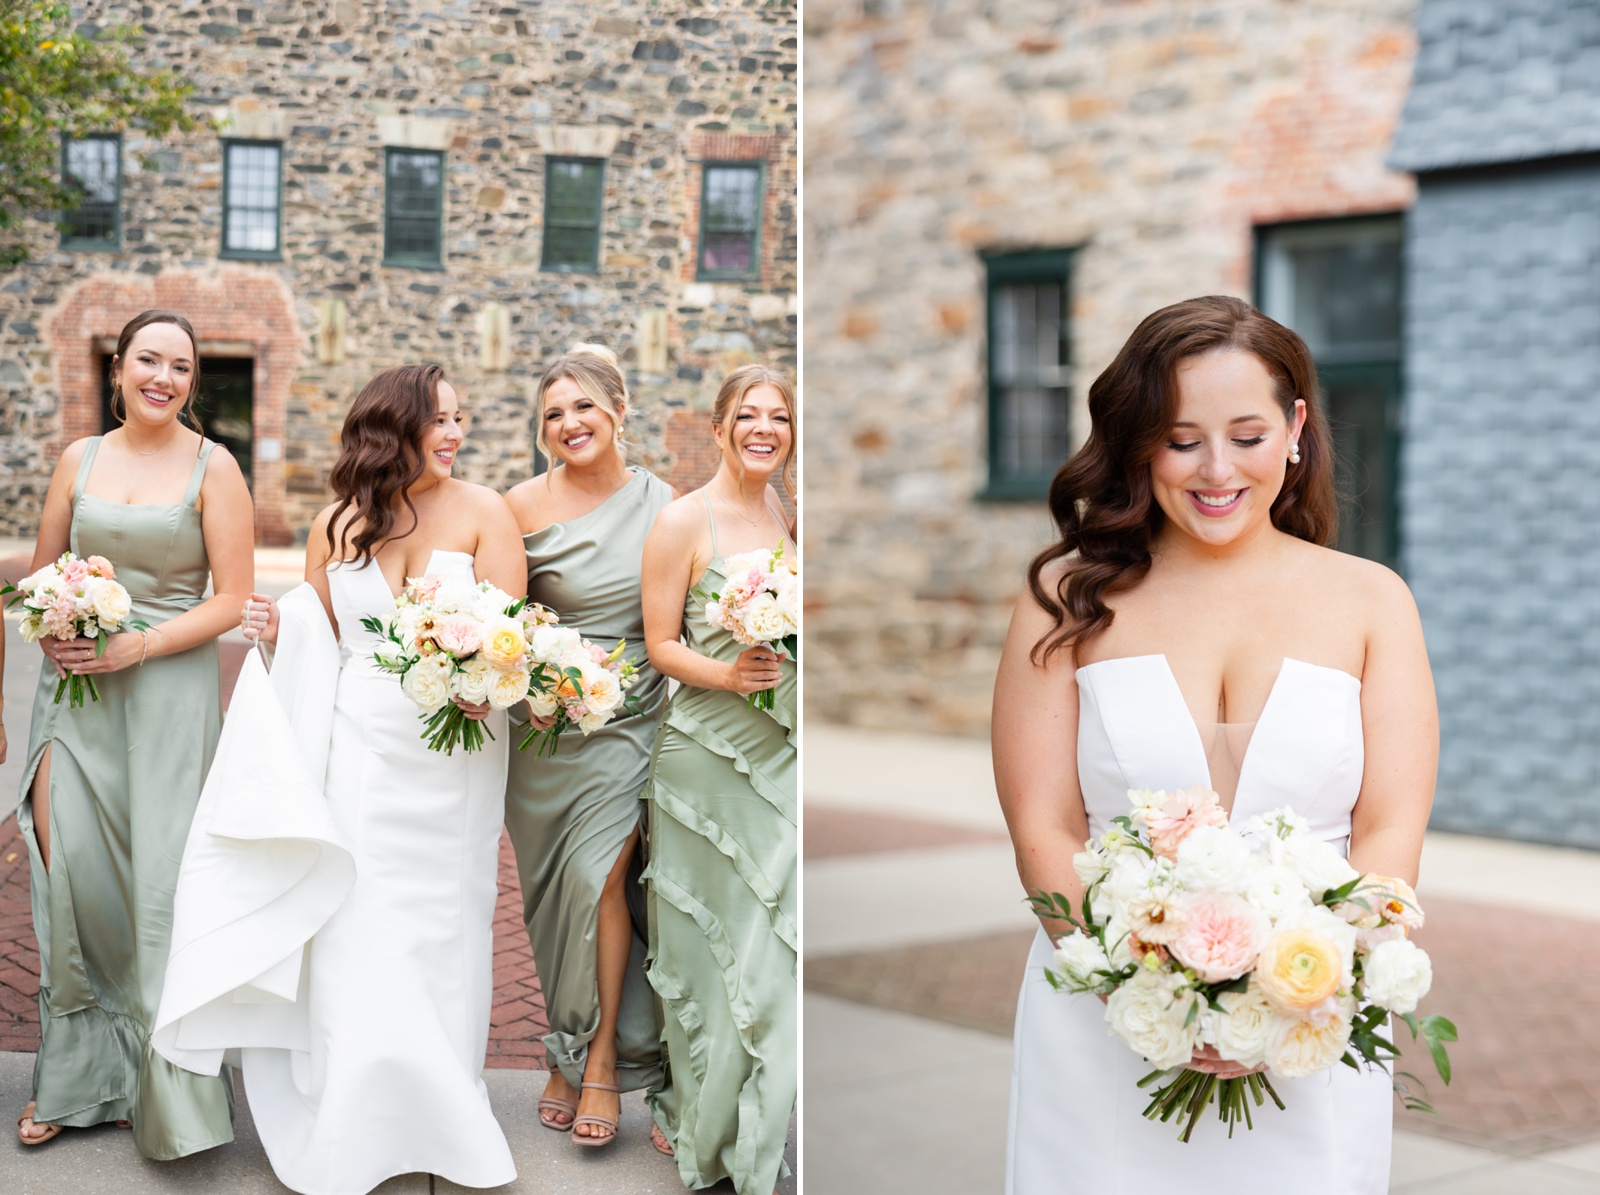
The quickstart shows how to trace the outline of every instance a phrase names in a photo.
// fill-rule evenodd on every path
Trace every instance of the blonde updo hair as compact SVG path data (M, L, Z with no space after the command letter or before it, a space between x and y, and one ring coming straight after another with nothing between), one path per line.
M536 447L552 465L545 475L549 478L557 458L551 449L544 421L545 400L548 390L556 381L565 378L574 382L587 397L610 416L616 429L615 448L621 458L627 459L627 443L622 434L624 417L630 398L617 356L609 347L600 344L579 342L573 345L545 371L537 389L534 415Z
M770 386L780 394L790 419L791 442L780 468L780 476L786 491L792 499L795 495L795 449L799 438L798 420L794 391L787 378L780 372L760 364L749 364L736 369L726 376L718 392L712 411L712 424L722 431L725 443L731 435L745 395L758 386Z

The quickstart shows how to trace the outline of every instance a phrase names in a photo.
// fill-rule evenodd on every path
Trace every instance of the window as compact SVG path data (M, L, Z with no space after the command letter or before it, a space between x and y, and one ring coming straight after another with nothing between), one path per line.
M62 185L82 196L77 207L62 213L62 248L115 250L120 247L120 195L121 183L120 136L112 134L64 140L62 155Z
M760 277L760 238L764 193L764 162L714 163L703 164L699 246L698 278L704 280L753 280Z
M1399 216L1349 218L1257 229L1257 304L1268 315L1298 332L1306 340L1315 360L1336 456L1335 481L1340 500L1339 549L1396 567L1398 560L1398 475L1402 359L1401 288L1403 225Z
M985 498L1036 498L1044 495L1054 474L1070 451L1071 349L1069 310L1071 253L1068 249L1000 254L986 257L987 283L989 474Z
M443 152L391 148L386 151L385 228L384 265L439 269L442 263Z
M281 144L274 142L244 141L224 141L223 146L224 163L222 257L275 260L280 258L279 221L281 186Z
M574 158L548 157L546 161L546 179L542 268L547 271L582 273L598 273L601 220L603 207L603 160Z

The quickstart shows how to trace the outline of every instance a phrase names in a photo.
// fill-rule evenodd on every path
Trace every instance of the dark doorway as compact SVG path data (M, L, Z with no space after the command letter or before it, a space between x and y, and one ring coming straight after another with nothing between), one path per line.
M252 423L254 360L248 357L203 357L201 361L201 391L196 409L204 434L227 447L238 462L248 486L252 483L253 433ZM106 354L101 361L102 393L102 431L112 430L120 424L111 409L110 356Z

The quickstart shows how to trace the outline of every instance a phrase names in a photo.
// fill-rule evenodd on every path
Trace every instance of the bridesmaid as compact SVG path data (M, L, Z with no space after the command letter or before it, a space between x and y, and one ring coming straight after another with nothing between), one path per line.
M591 735L565 734L554 757L512 752L505 816L518 859L526 926L545 996L551 1033L544 1037L552 1077L537 1107L547 1128L571 1132L578 1145L599 1146L614 1140L622 1090L645 1088L659 1082L659 1036L653 997L643 975L644 944L635 936L625 897L625 883L638 836L640 791L647 777L650 750L667 700L666 682L645 659L640 592L641 553L656 514L676 497L669 485L625 459L623 429L629 397L614 354L601 345L578 344L551 366L540 383L535 411L536 443L554 468L517 486L506 496L524 536L530 595L598 645L625 638L641 673L630 695L640 707L637 715L621 714Z
M740 1195L764 1195L787 1170L782 1157L797 1086L796 995L796 671L794 663L768 647L745 648L704 620L705 593L720 589L724 555L776 547L795 552L792 534L769 480L779 475L793 495L794 397L786 378L763 365L736 369L722 384L713 411L713 428L723 461L710 483L664 509L644 546L643 590L646 645L656 670L680 682L655 746L647 797L650 867L646 870L651 947L646 971L664 1007L664 1083L652 1095L658 1149L676 1154L681 1181L701 1189L729 1177ZM746 695L775 687L777 705L769 712L751 707Z
M136 1148L151 1159L176 1158L231 1141L232 1089L228 1074L204 1077L173 1067L148 1045L169 948L174 888L187 834L221 726L217 637L232 626L253 581L253 506L240 469L229 453L179 422L199 394L199 361L194 332L186 318L164 311L145 311L123 328L112 362L112 408L122 427L69 445L58 464L46 497L32 567L37 570L67 552L106 557L132 598L132 617L150 628L114 634L98 659L89 639L39 641L50 662L37 688L18 819L30 852L33 913L41 960L40 1005L41 1039L30 1100L18 1125L22 1144L41 1145L65 1128L131 1120ZM59 675L93 674L102 700L75 709L53 701Z

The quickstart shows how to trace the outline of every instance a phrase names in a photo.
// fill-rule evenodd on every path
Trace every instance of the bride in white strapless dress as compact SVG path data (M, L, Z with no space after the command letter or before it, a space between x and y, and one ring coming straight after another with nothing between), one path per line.
M213 1071L224 1051L238 1049L251 1112L274 1172L287 1187L311 1195L361 1195L395 1174L424 1172L480 1189L510 1183L517 1174L482 1080L492 995L492 936L508 746L505 714L488 712L483 751L447 755L426 749L418 710L371 658L380 641L360 624L364 616L387 620L404 579L425 574L491 581L517 597L526 585L521 543L509 512L494 492L449 478L460 436L454 394L433 367L404 367L377 377L354 403L344 431L345 458L356 455L385 421L416 437L422 475L406 487L418 520L395 498L395 519L359 557L367 522L358 508L325 510L309 534L307 583L275 605L255 595L242 617L278 648L270 680L248 659L186 851L175 903L174 945L156 1032L156 1048L182 1066Z
M997 685L994 724L996 775L1026 889L1082 897L1071 856L1128 809L1129 788L1174 789L1205 782L1218 791L1235 822L1288 805L1360 869L1414 880L1438 762L1436 713L1419 620L1402 582L1382 567L1328 550L1334 523L1329 435L1319 411L1310 357L1297 337L1236 299L1210 298L1174 305L1147 318L1091 392L1092 436L1059 476L1051 499L1063 539L1034 563L1033 587L1014 617ZM1310 1079L1271 1079L1287 1110L1267 1105L1231 1137L1209 1109L1186 1145L1173 1125L1143 1118L1149 1096L1135 1085L1151 1068L1106 1029L1103 1004L1092 996L1056 993L1044 979L1053 937L1071 928L1053 921L1038 933L1023 979L1016 1021L1008 1149L1007 1195L1109 1195L1176 1190L1205 1195L1381 1195L1388 1190L1393 1098L1387 1073L1338 1067ZM1225 1076L1242 1070L1199 1053L1190 1065Z

